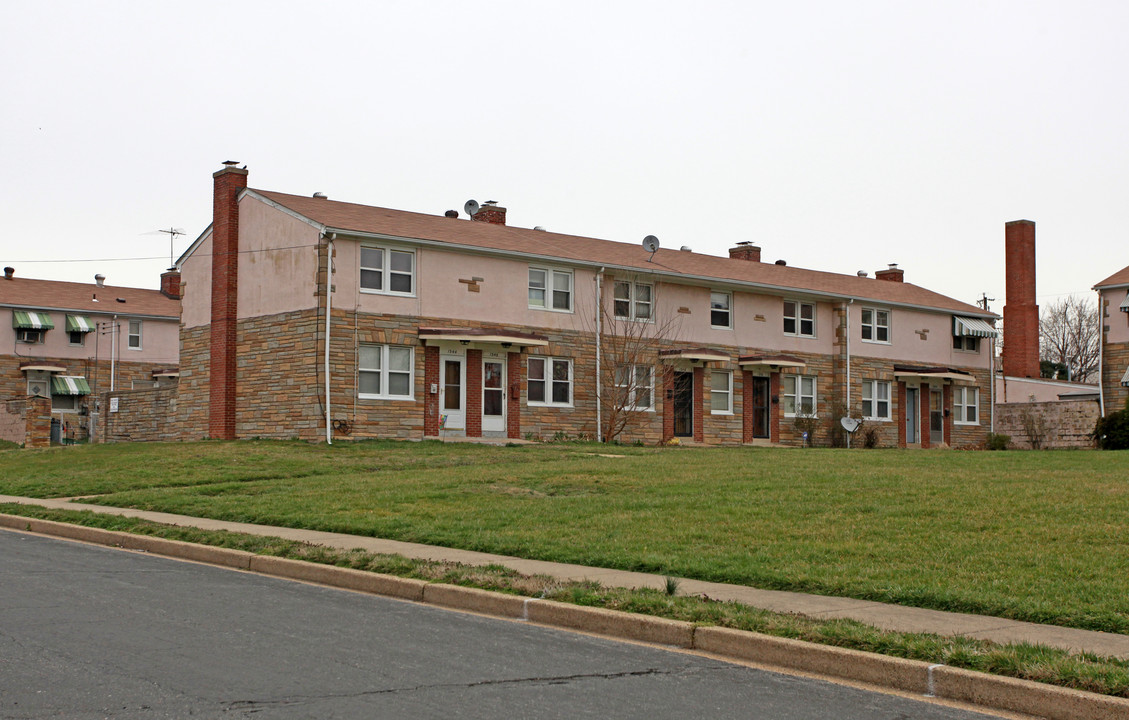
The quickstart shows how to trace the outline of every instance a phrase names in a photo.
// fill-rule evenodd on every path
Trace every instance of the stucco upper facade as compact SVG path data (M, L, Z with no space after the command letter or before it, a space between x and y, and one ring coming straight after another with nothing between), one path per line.
M882 425L889 444L924 444L916 417L928 422L929 389L937 394L935 413L945 419L945 444L970 444L990 426L993 313L903 281L903 271L891 268L868 278L788 267L751 260L661 249L652 254L635 245L505 226L505 208L482 208L494 221L426 215L243 187L228 189L235 215L218 217L182 257L184 324L193 357L205 358L204 338L215 347L215 279L226 273L236 278L236 329L225 343L249 350L268 325L273 338L283 317L305 336L311 381L306 386L331 422L356 432L379 415L379 403L408 417L420 412L418 436L449 430L443 419L472 414L466 404L456 413L436 412L432 406L447 385L458 386L459 402L489 404L491 387L470 388L482 371L505 378L502 432L521 437L521 427L552 428L554 419L580 434L602 435L600 408L616 379L605 377L607 348L621 330L651 341L650 384L638 390L658 424L640 437L666 439L666 406L675 396L675 380L689 388L684 426L695 425L692 437L703 442L710 415L735 417L732 431L719 428L720 437L741 439L746 387L772 377L771 408L757 407L776 418L773 439L783 441L792 431L779 427L789 414L776 406L800 401L797 377L810 377L825 421L840 403L849 415L869 414ZM543 401L546 366L569 376L553 389L569 402ZM363 384L394 381L412 390L395 398L361 390ZM214 228L228 228L238 253L216 253ZM235 385L248 386L257 370L240 354ZM438 377L441 359L458 357L450 384ZM411 362L410 377L393 377L385 364ZM206 375L229 371L198 365L191 371L204 388ZM470 367L497 354L501 369ZM236 410L237 421L250 429L251 415ZM238 389L236 404L259 402ZM234 258L216 274L220 256ZM467 420L462 432L483 432ZM283 346L275 337L264 348Z
M1094 286L1099 295L1099 313L1101 325L1101 381L1103 411L1107 413L1129 408L1129 265Z

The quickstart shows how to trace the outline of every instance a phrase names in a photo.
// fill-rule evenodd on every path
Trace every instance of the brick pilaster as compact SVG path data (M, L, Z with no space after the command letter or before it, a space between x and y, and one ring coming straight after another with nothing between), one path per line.
M780 397L781 379L779 372L774 372L770 374L770 443L779 443L780 439L780 430L781 414L779 398Z
M439 393L431 391L432 386L439 387L440 383L440 352L438 346L426 346L424 352L424 383L425 403L424 436L437 436L439 432L439 422L440 410Z
M743 381L742 404L742 443L751 443L753 440L753 372L746 370L741 372Z
M693 438L695 442L704 442L705 390L704 391L706 372L704 367L695 367L693 370Z
M239 239L238 195L247 185L247 171L231 164L214 174L212 253L209 403L209 437L213 439L234 439L236 435L236 357L238 261Z
M482 437L482 396L483 388L482 365L482 350L468 349L466 355L466 430L466 437Z
M674 395L674 370L672 365L659 365L657 372L661 379L662 425L662 441L667 442L674 437L673 399Z
M900 380L897 384L897 411L896 420L898 424L898 448L906 448L908 440L906 425L906 414L907 392L906 383Z
M919 392L919 424L920 444L921 448L926 449L931 448L931 427L930 418L931 396L931 387L927 384L921 384Z
M952 405L952 386L947 384L943 387L942 396L943 434L943 440L946 445L951 447L951 431L953 419L951 411Z
M521 388L525 386L523 372L525 365L522 361L522 354L518 352L508 352L507 357L507 382L508 388L506 398L506 407L507 437L511 439L519 439L521 435Z

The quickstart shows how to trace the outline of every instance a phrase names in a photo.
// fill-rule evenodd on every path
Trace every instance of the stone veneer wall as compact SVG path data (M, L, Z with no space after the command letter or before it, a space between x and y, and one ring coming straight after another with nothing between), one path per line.
M1045 431L1041 449L1065 449L1094 448L1094 443L1091 436L1100 413L1099 405L1096 400L1071 400L1028 403L1016 403L1000 404L996 406L996 431L1011 436L1010 447L1030 450L1033 446L1029 435L1025 416L1029 414L1038 428L1040 424Z
M183 430L179 423L177 412L178 402L178 388L175 384L163 387L111 392L100 394L100 404L98 440L102 442L151 441L174 441L183 438ZM111 398L116 398L118 402L118 412L110 412Z
M28 396L10 398L0 401L0 439L20 444L26 448L50 447L51 406L50 399Z
M1129 343L1112 343L1104 346L1101 382L1104 394L1104 409L1107 414L1123 410L1129 409L1129 389L1121 385L1121 380L1129 366Z
M334 311L331 333L331 416L335 425L334 438L389 438L420 439L438 424L436 399L428 392L427 351L418 341L418 326L483 327L483 323ZM237 437L324 439L324 321L318 310L310 310L241 320L238 325L238 376ZM596 437L596 417L594 339L587 333L539 330L549 338L549 346L508 353L508 437L551 439L559 433L571 437ZM696 373L695 434L705 444L741 444L743 436L746 373L733 363L727 367L710 367ZM412 400L363 400L357 397L357 345L372 343L414 347L415 383ZM207 437L209 328L182 329L178 421L182 440ZM571 407L529 406L526 399L528 357L540 355L569 358L573 361L573 403ZM837 357L790 352L808 363L802 374L817 376L817 406L822 420L813 442L818 446L831 445L832 408L842 392L842 378L836 379ZM668 439L669 429L664 427L668 399L664 366L656 364L654 410L636 413L618 441L654 444ZM946 439L955 447L982 447L988 431L990 406L987 371L975 370L980 392L980 425L959 426L946 419ZM851 415L860 416L862 381L869 378L889 380L894 391L893 361L852 356ZM733 414L715 415L710 411L709 370L722 369L733 371ZM799 445L800 439L792 418L781 417L778 403L771 404L773 439L784 445ZM900 397L896 391L891 396L891 421L879 423L880 446L898 446ZM774 353L772 348L724 348L733 356ZM468 353L467 391L478 385ZM773 373L771 395L779 398L781 373ZM669 341L656 343L656 351L681 346ZM501 327L512 332L530 332L525 326ZM474 419L468 416L468 435L474 435ZM951 408L951 393L946 392L946 407Z

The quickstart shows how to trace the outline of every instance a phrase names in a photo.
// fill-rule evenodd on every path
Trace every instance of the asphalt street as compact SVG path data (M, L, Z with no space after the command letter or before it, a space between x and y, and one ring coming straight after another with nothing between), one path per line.
M995 717L911 699L749 668L687 653L627 643L130 552L0 530L0 717L7 718L553 718L777 718L781 720L971 720Z

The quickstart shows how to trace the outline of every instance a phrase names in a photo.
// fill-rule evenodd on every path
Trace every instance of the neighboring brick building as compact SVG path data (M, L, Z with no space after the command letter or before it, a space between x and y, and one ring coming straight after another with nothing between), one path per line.
M11 320L0 324L0 400L33 396L50 400L50 415L70 439L87 439L99 416L94 394L107 391L153 386L177 375L180 307L178 270L162 274L162 291L106 286L100 275L93 284L41 280L16 277L14 268L7 267L0 281L0 307Z
M1098 309L1101 326L1101 384L1103 413L1108 413L1129 408L1129 266L1093 286L1099 293Z
M214 176L214 220L178 261L184 278L178 409L186 437L417 438L450 435L509 437L616 436L622 441L801 444L805 411L815 416L813 443L827 445L842 413L865 418L885 446L982 445L990 426L994 314L903 281L903 270L891 265L872 278L815 271L762 262L758 246L739 242L727 258L627 244L507 226L505 207L467 203L472 219L422 214L247 188L247 171L227 162Z

